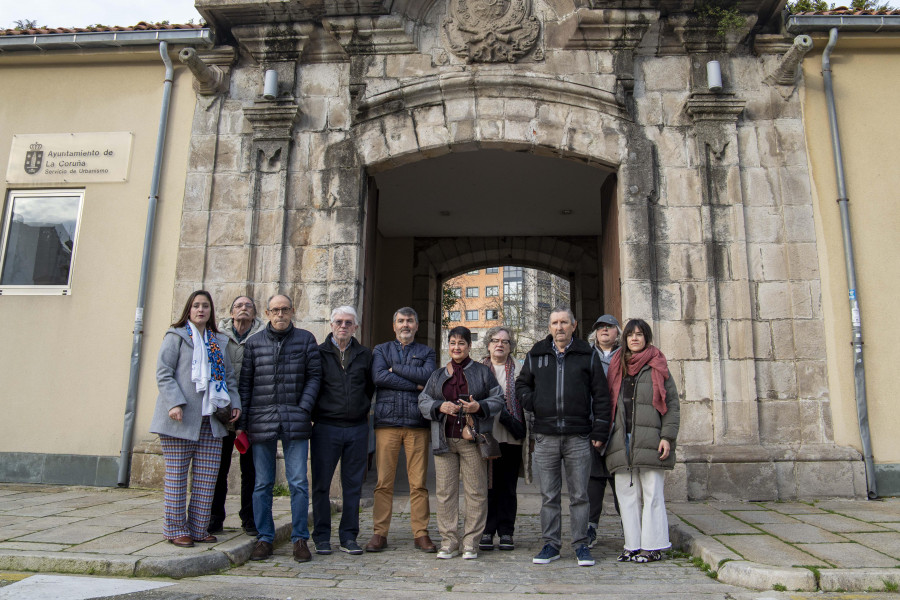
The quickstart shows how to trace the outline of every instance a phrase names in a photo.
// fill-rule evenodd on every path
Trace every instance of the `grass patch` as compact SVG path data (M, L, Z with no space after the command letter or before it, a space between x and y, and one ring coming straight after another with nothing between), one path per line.
M819 567L812 565L793 565L799 568L803 568L809 570L814 574L815 581L818 588L819 585L821 574Z
M890 581L883 578L884 590L888 592L896 592L900 586L898 583Z
M275 483L273 487L273 496L284 497L290 495L289 487L284 483Z
M448 592L452 592L454 586L452 585L454 584L448 584L445 586L445 590Z
M776 591L786 591L787 589L785 585L778 583L777 583L773 585L773 590Z

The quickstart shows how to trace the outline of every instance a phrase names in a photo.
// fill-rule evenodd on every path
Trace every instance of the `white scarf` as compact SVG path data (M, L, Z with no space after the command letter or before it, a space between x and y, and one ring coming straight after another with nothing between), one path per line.
M218 391L216 384L210 385L211 372L208 358L207 341L200 333L194 324L189 321L192 334L193 348L191 374L191 381L195 383L195 391L204 393L201 406L201 416L207 416L212 415L216 408L227 407L230 403L230 398L227 393L227 388L223 381L222 389ZM207 334L211 335L207 330Z

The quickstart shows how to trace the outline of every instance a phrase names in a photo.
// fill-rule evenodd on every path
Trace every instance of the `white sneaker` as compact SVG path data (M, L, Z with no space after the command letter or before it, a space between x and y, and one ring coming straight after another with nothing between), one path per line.
M445 547L441 547L437 553L436 558L439 559L452 559L458 555L458 550L454 550Z
M478 552L473 549L467 549L463 552L462 557L464 559L477 559L478 557Z

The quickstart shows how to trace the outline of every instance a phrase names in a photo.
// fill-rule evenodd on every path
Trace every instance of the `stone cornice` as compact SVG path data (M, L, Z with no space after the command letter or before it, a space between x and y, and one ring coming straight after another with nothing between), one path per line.
M735 98L735 94L727 93L722 94L704 93L693 93L686 103L686 111L693 121L727 121L734 122L743 110L746 102Z
M760 34L755 37L753 45L753 50L757 55L772 54L783 54L789 50L793 43L793 37L787 37L781 34Z
M300 114L298 103L277 103L262 101L250 106L243 107L243 113L254 129L253 140L261 140L290 139L293 127Z
M639 44L648 30L659 18L659 11L638 9L589 9L583 8L578 10L564 22L554 28L554 34L550 33L548 25L548 36L568 34L566 41L559 40L563 48L579 50L632 50Z
M548 101L597 110L621 117L627 117L625 110L617 101L613 92L544 76L518 77L514 75L496 75L462 72L433 77L374 94L361 99L357 107L357 119L366 120L402 110L439 103L447 99L471 97L477 91L478 95L509 98L544 99Z
M697 18L695 14L687 13L669 15L667 21L676 37L686 52L690 53L731 52L745 39L756 22L758 18L757 14L741 13L745 20L745 26L737 30L730 31L723 37L718 35L716 26L707 23Z
M393 15L372 17L364 16L325 18L322 22L325 29L332 34L348 55L400 54L418 52L418 48L404 27L404 19Z
M231 31L241 46L258 62L262 64L284 61L295 61L300 58L312 32L314 27L313 23L284 23L283 24L251 25L234 27Z

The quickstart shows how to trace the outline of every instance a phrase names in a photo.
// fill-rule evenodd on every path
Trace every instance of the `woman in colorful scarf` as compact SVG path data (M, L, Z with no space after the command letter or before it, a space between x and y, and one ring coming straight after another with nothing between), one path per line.
M510 329L501 326L488 329L485 337L488 354L481 362L491 368L503 392L504 405L493 424L492 435L498 440L502 457L491 462L492 484L488 491L488 509L485 529L479 544L480 550L491 551L494 547L494 534L499 535L498 548L507 551L514 550L514 533L517 508L517 483L520 476L524 477L526 483L531 483L531 471L530 448L524 410L515 393L515 378L521 367L512 357L516 344L515 336Z
M451 559L459 554L461 541L463 559L478 559L478 539L484 530L487 511L487 466L475 442L464 438L464 430L470 416L476 432L490 431L494 417L501 408L501 389L490 369L470 359L471 333L467 327L458 326L450 330L448 336L450 360L445 367L439 368L431 375L419 397L419 408L423 416L432 422L431 438L435 464L437 505L436 512L438 527L442 540L437 559ZM463 483L466 511L462 536L458 532L459 514L459 484L461 478Z
M625 539L624 552L617 558L621 562L629 561L643 563L661 560L661 551L672 547L669 539L664 494L665 471L673 469L675 461L675 444L679 428L680 416L678 392L667 367L667 360L660 350L652 345L652 333L649 325L641 319L632 319L625 326L622 336L624 343L622 349L612 356L608 372L613 418L613 426L607 448L606 465L614 475Z
M220 420L235 422L240 414L240 401L234 372L228 356L223 350L228 342L225 336L218 335L212 299L208 291L198 290L191 294L180 317L166 333L158 356L157 375L159 393L150 431L159 435L166 466L164 486L165 509L164 536L176 546L191 547L196 542L213 543L218 540L208 532L211 505L220 459L221 439L228 433ZM193 461L190 504L186 506L188 468Z

